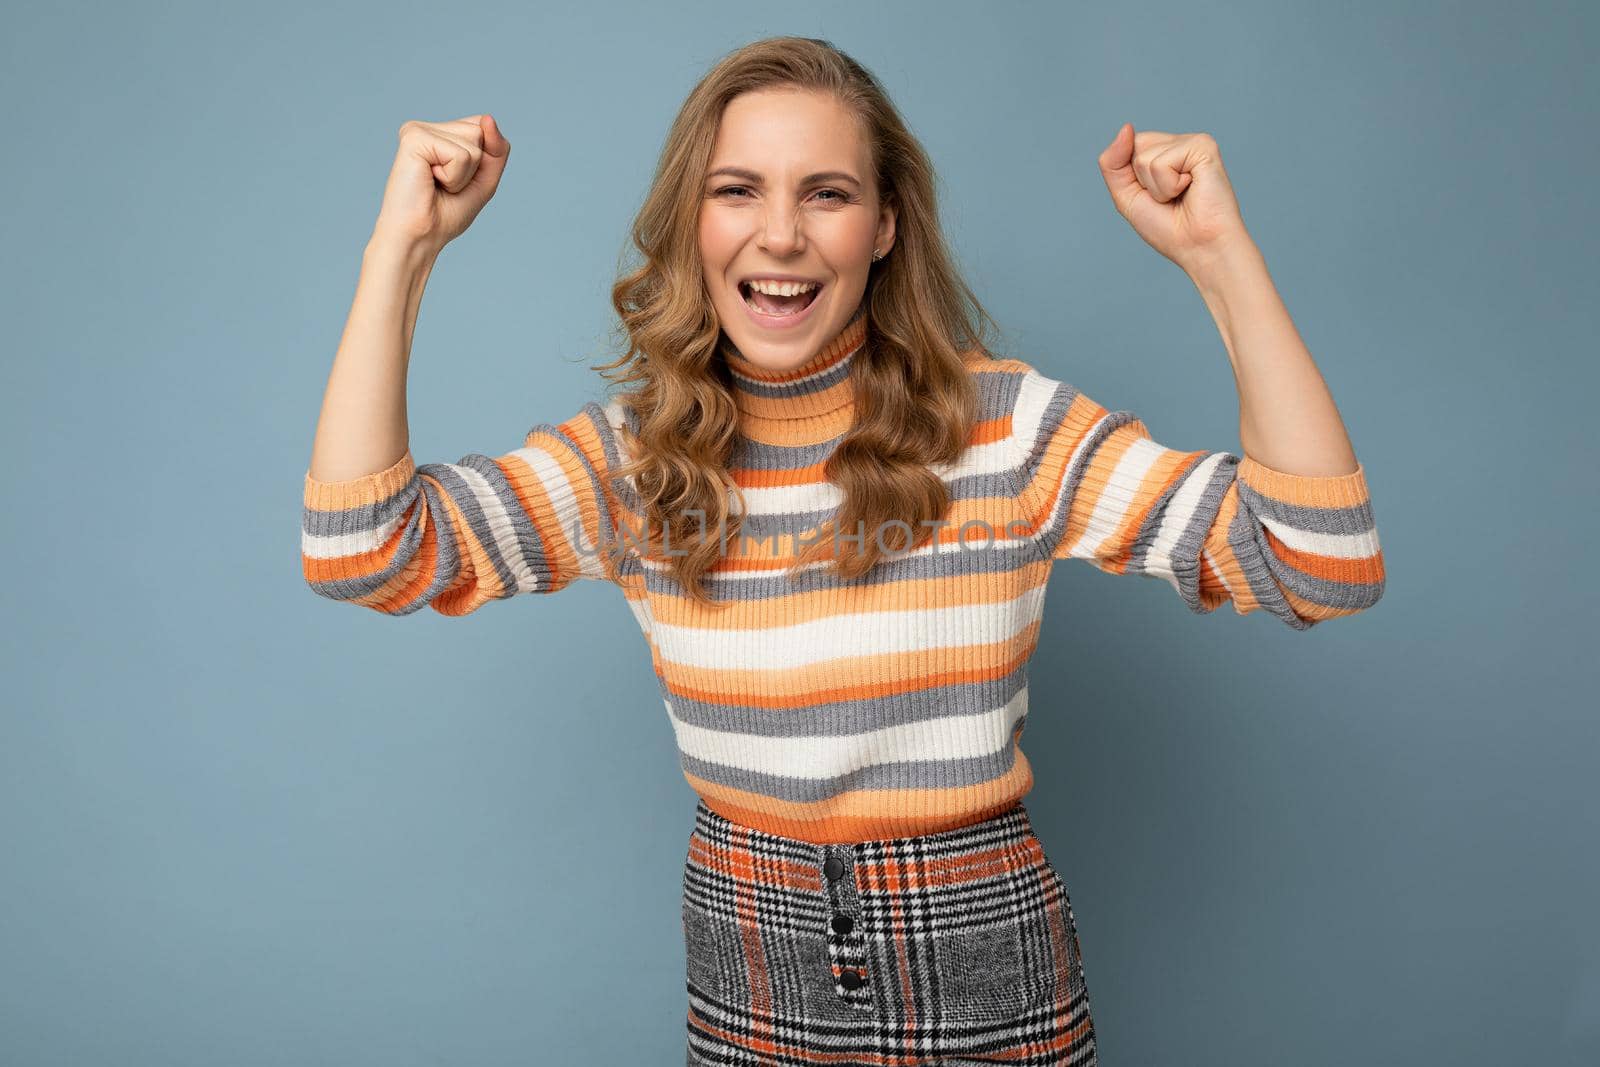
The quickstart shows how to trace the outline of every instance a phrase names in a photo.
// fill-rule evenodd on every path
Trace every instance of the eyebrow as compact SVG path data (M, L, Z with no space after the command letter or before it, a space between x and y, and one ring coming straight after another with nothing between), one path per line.
M860 186L859 180L848 172L838 171L825 171L806 175L800 183L806 185L823 181L845 181ZM762 184L762 177L756 172L741 167L728 166L719 168L707 175L708 179L721 175L736 177L758 185Z

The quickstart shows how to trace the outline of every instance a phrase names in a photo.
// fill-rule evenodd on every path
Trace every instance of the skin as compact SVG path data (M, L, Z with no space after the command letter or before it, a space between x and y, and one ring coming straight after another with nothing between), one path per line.
M378 216L362 256L356 291L327 383L307 474L317 481L343 481L381 472L404 457L409 449L407 378L412 338L427 281L441 249L468 228L495 193L508 160L510 145L491 115L481 114L438 123L410 120L402 124Z
M832 95L803 90L771 89L741 94L724 109L702 193L698 235L706 288L726 334L748 360L764 369L780 372L802 365L843 329L864 295L875 248L887 256L894 242L895 211L883 203L871 178L870 153L854 116ZM739 278L773 272L798 274L825 284L807 320L796 328L769 331L750 321L738 285ZM840 171L856 179L831 178L804 184L806 176ZM717 175L726 166L750 172L750 176Z
M838 169L865 178L870 157L850 115L832 98L798 91L768 90L736 98L725 110L709 171L730 165L756 170L759 180L708 179L699 224L707 289L731 338L754 363L780 372L804 361L840 330L863 295L874 246L887 254L894 241L894 211L878 203L877 190L838 183L801 187L803 175ZM1126 122L1097 160L1114 205L1140 237L1187 272L1216 321L1235 375L1240 401L1240 431L1244 454L1271 469L1310 477L1350 474L1359 467L1337 408L1270 278L1263 257L1245 228L1214 138L1204 133L1135 132ZM381 471L397 461L408 447L405 383L412 333L425 284L441 248L471 224L497 187L511 147L490 115L475 115L445 123L407 122L400 129L399 146L324 398L309 472L315 480L340 481ZM825 280L822 304L801 328L773 339L746 319L735 281L746 271L785 270Z
M1097 160L1115 208L1146 242L1185 271L1199 291L1220 332L1234 372L1240 403L1240 432L1244 455L1269 468L1298 476L1332 476L1356 473L1359 464L1330 392L1278 294L1261 253L1245 227L1215 139L1205 133L1137 132L1126 122Z

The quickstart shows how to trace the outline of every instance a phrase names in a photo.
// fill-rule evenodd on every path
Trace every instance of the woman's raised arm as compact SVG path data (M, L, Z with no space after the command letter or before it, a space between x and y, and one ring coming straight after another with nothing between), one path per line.
M596 403L559 425L540 423L523 435L521 447L495 457L473 452L456 463L415 464L409 446L405 381L410 347L425 282L442 247L468 227L496 190L510 148L492 118L484 115L439 124L408 122L399 131L400 144L374 230L364 253L357 291L331 371L305 482L301 540L304 577L317 594L391 614L408 614L428 605L445 615L465 615L488 601L524 592L551 593L578 578L606 577L594 547L608 545L613 524L604 478L617 449L606 414Z
M411 342L425 284L440 250L468 227L496 190L510 149L491 116L476 116L439 124L409 121L400 128L398 150L387 181L379 216L365 250L355 296L326 387L308 473L319 481L341 481L377 473L392 466L408 448L406 377Z

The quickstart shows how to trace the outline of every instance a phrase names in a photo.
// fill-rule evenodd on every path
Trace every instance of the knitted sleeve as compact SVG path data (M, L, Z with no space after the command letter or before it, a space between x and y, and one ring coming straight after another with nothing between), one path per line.
M1230 599L1238 615L1263 609L1297 630L1372 606L1383 594L1385 571L1363 468L1340 476L1291 475L1225 452L1175 450L1156 443L1132 411L1109 411L1070 385L1045 376L1029 366L1021 376L1012 419L1012 438L1020 474L1020 497L1042 559L1085 559L1103 572L1158 577L1172 586L1192 611L1206 614Z
M410 450L384 471L345 481L321 482L305 474L302 534L302 561L305 580L317 594L399 616L427 606L448 617L468 614L488 601L525 593L552 593L579 579L605 579L601 548L613 544L612 501L605 482L616 457L614 433L603 408L592 402L559 426L541 422L526 433L523 447L496 457L470 453L457 463L415 464Z

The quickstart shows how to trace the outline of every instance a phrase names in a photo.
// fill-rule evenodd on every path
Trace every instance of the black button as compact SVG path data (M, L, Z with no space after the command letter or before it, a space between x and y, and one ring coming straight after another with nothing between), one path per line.
M845 971L840 978L840 982L843 987L848 990L854 990L860 987L864 984L864 979L857 973L853 971Z
M841 914L835 914L832 919L832 927L835 932L841 935L848 934L851 930L853 926L853 921L849 916Z
M824 867L824 871L827 877L831 881L837 881L842 875L844 871L844 862L836 856L829 856L825 862Z

